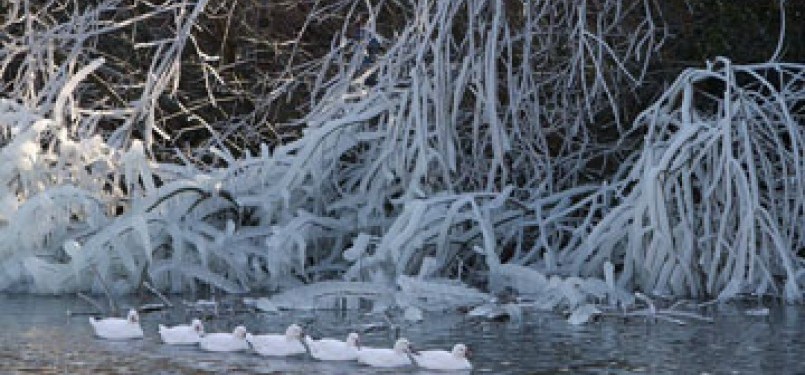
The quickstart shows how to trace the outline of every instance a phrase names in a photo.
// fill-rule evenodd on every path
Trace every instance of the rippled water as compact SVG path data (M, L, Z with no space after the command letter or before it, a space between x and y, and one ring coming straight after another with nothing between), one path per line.
M805 373L805 309L795 306L775 306L767 317L746 316L742 307L724 305L707 312L715 317L714 324L692 321L687 326L633 319L606 318L592 324L579 327L569 325L556 314L529 314L519 323L471 321L458 313L427 315L425 323L401 325L400 332L419 348L448 348L457 342L464 342L472 348L475 373L510 374L543 374L566 373L602 374L662 373L687 374L772 374ZM269 359L246 353L223 354L201 352L194 348L161 345L156 330L157 323L175 324L189 320L191 314L178 310L145 314L141 317L146 336L144 340L113 342L94 339L86 315L67 315L68 311L90 311L85 303L77 298L0 295L0 373L89 374L101 373L160 374L241 374L264 373L321 374L370 374L383 372L353 363L323 363L304 358ZM205 322L208 332L230 330L235 324L244 324L251 330L259 333L283 331L289 322L303 322L309 332L339 338L365 324L384 321L381 317L355 312L287 312L279 314L227 313ZM389 329L365 333L361 339L366 346L389 346L395 337ZM401 373L395 369L385 373ZM424 373L410 369L409 373Z

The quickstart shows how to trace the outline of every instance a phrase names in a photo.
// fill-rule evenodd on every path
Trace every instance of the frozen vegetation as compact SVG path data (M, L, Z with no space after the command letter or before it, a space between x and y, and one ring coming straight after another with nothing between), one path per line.
M310 11L308 23L328 12L350 14L357 9L371 15L359 21L347 17L327 52L318 57L299 53L284 76L269 79L258 101L267 107L291 105L283 100L305 84L304 114L292 122L301 129L297 137L238 150L231 135L274 126L269 118L253 115L211 125L187 109L185 116L208 134L207 141L189 148L173 145L160 115L165 97L181 101L180 78L190 62L204 71L197 83L212 101L227 83L215 49L203 50L194 35L200 15L216 6L207 1L167 1L151 8L139 1L107 0L51 18L59 2L37 5L20 0L7 5L0 61L4 88L0 106L0 290L36 293L100 292L105 283L116 293L133 292L145 281L166 292L182 292L210 286L230 293L287 291L268 304L284 307L356 306L361 299L374 301L374 309L396 306L416 311L482 304L493 292L512 291L541 308L574 310L573 322L601 312L592 305L631 306L643 295L725 300L747 294L775 295L793 303L803 300L805 232L805 65L771 61L754 65L734 65L726 57L685 71L631 122L621 118L623 97L640 85L664 37L653 0L523 2L472 0L406 2L395 35L384 35L376 26L383 1L343 0ZM150 57L147 74L130 76L101 49L104 41L156 16L169 20L172 34L134 43ZM122 90L139 92L136 101L114 96ZM351 22L361 22L359 34L346 30Z

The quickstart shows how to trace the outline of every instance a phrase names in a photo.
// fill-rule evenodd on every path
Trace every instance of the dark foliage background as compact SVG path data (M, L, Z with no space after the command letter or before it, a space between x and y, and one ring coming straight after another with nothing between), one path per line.
M313 77L304 74L302 68L328 53L340 32L356 36L367 15L365 7L351 7L352 2L303 0L283 1L249 0L210 1L193 30L192 44L184 50L182 72L175 94L163 93L156 106L156 120L172 139L158 141L155 151L158 158L172 158L174 148L187 150L190 156L210 161L208 155L192 155L199 146L219 144L237 155L248 149L254 151L264 142L273 145L298 137L302 126L294 121L306 113ZM764 62L774 55L780 35L780 4L784 6L786 22L780 61L805 61L805 1L748 1L671 0L657 2L656 22L664 27L665 40L658 50L644 82L637 88L620 92L622 122L629 124L646 104L652 102L667 84L685 67L701 66L718 56L726 56L736 63ZM146 80L154 49L136 45L169 38L176 33L173 11L152 14L169 1L125 0L98 16L113 21L151 13L147 18L91 41L94 54L109 59L103 69L91 76L91 90L98 94L93 98L114 107L138 99L140 87L136 83ZM56 24L107 1L34 1L23 2L43 17L36 19L40 30ZM393 38L411 10L395 2L371 1L377 8L377 30L384 38ZM3 25L0 37L7 50L26 36L26 19L10 19L8 15L15 2L4 2L0 7ZM5 56L10 62L2 72L0 87L6 92L20 90L13 83L25 64L19 57ZM604 114L592 120L600 124L602 138L610 135L612 116ZM507 1L511 16L516 17L520 1ZM202 54L219 58L208 62L198 58ZM211 131L219 132L219 139L211 140ZM141 136L134 128L133 137ZM56 48L56 55L66 51ZM111 129L118 124L106 124Z

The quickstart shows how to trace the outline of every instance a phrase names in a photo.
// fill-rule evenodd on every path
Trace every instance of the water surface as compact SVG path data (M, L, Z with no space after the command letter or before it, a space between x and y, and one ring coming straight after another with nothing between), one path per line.
M458 313L426 314L424 323L400 324L399 333L408 338L420 349L440 348L447 349L459 341L471 346L476 374L553 374L557 373L608 374L788 374L805 373L805 310L798 306L774 306L766 317L744 315L745 306L723 305L702 312L714 316L714 323L691 321L685 327L663 322L608 317L584 326L571 326L555 313L533 313L525 315L522 322L478 322ZM160 343L156 324L186 323L195 313L177 309L140 315L146 336L143 340L112 342L94 338L86 315L71 315L67 313L93 311L86 303L74 297L44 297L0 294L0 373L73 374L314 374L426 373L415 369L382 371L351 363L316 362L308 358L270 359L247 353L204 353L193 347L166 346ZM291 322L301 322L310 333L343 339L350 330L361 330L367 324L385 322L384 317L361 312L318 311L314 312L284 312L277 314L238 312L223 312L204 321L208 332L229 331L239 323L256 333L281 332ZM363 345L390 346L396 334L391 329L380 329L362 334Z

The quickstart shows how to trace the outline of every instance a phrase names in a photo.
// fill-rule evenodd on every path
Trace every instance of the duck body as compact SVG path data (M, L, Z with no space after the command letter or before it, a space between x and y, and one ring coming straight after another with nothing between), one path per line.
M303 332L300 326L292 323L287 329L284 335L276 334L252 335L250 334L245 337L248 342L257 353L263 356L270 356L281 357L307 353L307 349L302 342Z
M130 310L127 318L110 318L96 319L93 317L88 318L91 326L92 326L96 336L106 339L115 340L122 340L143 338L144 334L139 322L139 318L135 310Z
M293 338L289 338L284 335L250 335L247 336L247 340L251 345L255 352L263 356L275 356L279 357L303 354L307 352L305 346L297 339Z
M307 345L310 349L311 356L316 359L324 361L346 361L357 360L359 351L358 335L352 332L345 341L326 338L317 340L313 340L308 335L305 339Z
M470 362L467 358L467 348L462 344L457 344L450 352L442 350L431 350L423 351L413 354L412 357L418 367L431 370L446 370L450 371L463 370L471 370L472 366Z
M180 325L169 327L159 324L159 333L164 343L174 345L187 345L198 344L204 334L203 326L200 320L196 319L189 325Z
M245 328L241 326L238 326L233 333L215 333L207 334L199 340L199 346L204 350L212 352L235 352L248 350L250 346L246 339L247 333Z
M374 367L382 367L386 368L391 367L399 367L412 365L412 363L409 357L409 345L407 340L403 339L399 339L393 348L362 348L358 351L358 355L357 359L359 363L365 364Z

